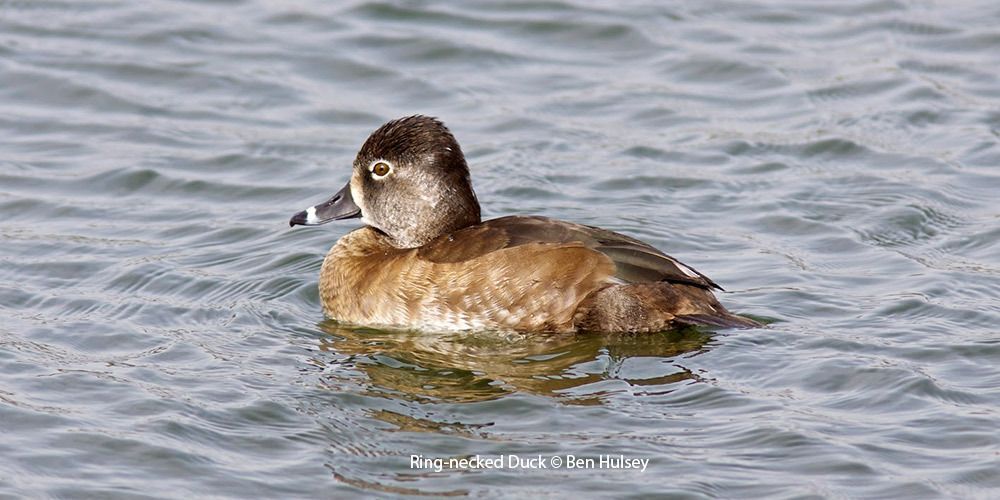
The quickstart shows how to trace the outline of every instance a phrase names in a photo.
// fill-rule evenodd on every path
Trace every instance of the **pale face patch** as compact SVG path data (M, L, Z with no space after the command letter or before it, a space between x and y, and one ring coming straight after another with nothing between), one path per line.
M361 187L362 181L361 172L355 172L350 181L352 197L355 203L361 210L361 220L366 225L378 228L379 226L373 223L368 216L369 211L368 211L362 191Z

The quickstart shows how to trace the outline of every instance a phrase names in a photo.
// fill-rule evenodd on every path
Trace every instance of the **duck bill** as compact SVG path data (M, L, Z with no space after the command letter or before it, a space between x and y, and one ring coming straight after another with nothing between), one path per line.
M308 208L294 215L290 220L290 226L301 225L320 225L334 220L356 218L361 216L361 210L355 203L351 195L350 182L330 199L320 204Z

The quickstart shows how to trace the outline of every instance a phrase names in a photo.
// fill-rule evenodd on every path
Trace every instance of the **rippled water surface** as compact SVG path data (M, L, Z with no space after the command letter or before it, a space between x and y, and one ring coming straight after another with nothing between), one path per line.
M431 494L522 497L660 493L696 497L1000 497L1000 6L995 2L483 2L155 1L31 0L0 4L0 497L342 497L346 495ZM442 117L465 148L485 215L537 214L598 225L644 239L703 271L729 290L720 297L731 309L772 322L763 330L682 331L643 336L521 337L348 329L322 317L316 284L323 254L354 222L289 230L288 217L341 187L357 146L383 121L415 112ZM510 456L622 456L650 460L648 470L411 469L410 457Z

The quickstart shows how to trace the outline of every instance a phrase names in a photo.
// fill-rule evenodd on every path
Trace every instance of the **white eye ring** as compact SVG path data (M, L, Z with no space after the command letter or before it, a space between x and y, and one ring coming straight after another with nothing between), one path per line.
M392 173L394 169L391 163L385 160L378 159L374 161L369 165L369 169L374 179L382 179ZM382 172L380 175L375 169L381 170Z

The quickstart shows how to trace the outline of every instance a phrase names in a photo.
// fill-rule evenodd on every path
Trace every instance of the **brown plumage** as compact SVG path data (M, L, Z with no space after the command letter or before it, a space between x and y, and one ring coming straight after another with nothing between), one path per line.
M330 200L293 216L291 224L314 224L360 215L367 226L347 234L329 251L320 274L320 296L327 316L354 324L449 330L502 330L559 332L592 331L653 332L687 324L702 324L727 327L760 327L755 321L731 314L717 300L710 290L721 288L704 275L639 240L599 228L539 217L512 216L480 222L479 208L460 147L442 123L429 117L415 116L392 121L375 131L359 152L350 184Z

